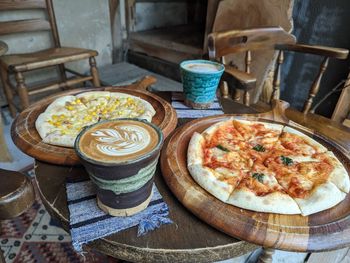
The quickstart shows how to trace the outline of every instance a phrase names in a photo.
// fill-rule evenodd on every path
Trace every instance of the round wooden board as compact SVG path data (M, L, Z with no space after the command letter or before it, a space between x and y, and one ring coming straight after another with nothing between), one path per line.
M328 210L305 217L298 215L286 215L256 212L239 208L222 202L201 188L192 178L187 169L187 149L189 141L195 131L200 133L214 123L225 120L233 116L244 119L259 120L265 120L255 116L219 115L192 121L174 131L164 145L161 156L161 167L163 176L168 186L183 205L201 219L216 228L231 236L266 247L292 251L320 251L341 248L350 244L350 194L338 205ZM344 165L348 172L350 172L350 155L338 145L307 129L290 123L288 125L302 131L324 145L335 154ZM278 118L284 122L283 118ZM285 125L285 123L277 122Z
M177 118L176 111L172 108L170 104L163 99L149 92L137 89L110 87L105 87L101 88L87 88L77 89L61 93L39 101L20 113L12 124L11 133L12 138L17 147L27 154L38 160L54 164L63 165L80 165L80 162L73 148L62 147L43 143L42 140L35 127L35 122L38 116L46 109L49 104L59 97L69 95L76 95L83 92L94 91L100 91L121 92L136 96L148 101L153 106L156 111L156 113L152 120L153 123L161 128L165 137L167 137L175 128L177 124Z

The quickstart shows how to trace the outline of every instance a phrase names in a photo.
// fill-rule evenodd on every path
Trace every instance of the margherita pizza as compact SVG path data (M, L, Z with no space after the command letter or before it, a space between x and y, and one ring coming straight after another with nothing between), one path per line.
M75 96L64 96L57 99L50 104L42 114L40 114L35 123L36 128L44 143L69 147L73 147L76 138L78 134L84 127L95 123L101 120L105 120L119 118L135 118L144 119L150 122L155 114L155 110L150 103L138 97L123 93L102 91L83 92Z
M285 214L301 214L305 216L325 210L334 206L343 200L350 189L350 180L347 172L341 163L332 152L319 143L302 133L290 127L264 122L231 119L216 124L205 130L202 134L194 133L189 144L188 153L188 168L191 175L198 184L210 193L223 202L254 211Z

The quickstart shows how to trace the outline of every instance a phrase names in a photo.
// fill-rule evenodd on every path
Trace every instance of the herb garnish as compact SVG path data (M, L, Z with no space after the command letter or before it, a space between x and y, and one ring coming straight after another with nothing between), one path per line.
M282 155L281 158L282 161L284 165L285 165L289 166L293 164L293 160L291 159L292 158L286 157Z
M265 149L262 145L258 144L256 145L252 148L256 151L261 152L265 152Z
M219 144L219 145L216 146L217 148L221 150L226 152L230 152L230 150Z
M263 183L264 174L262 173L254 173L253 172L252 177L257 180L261 183Z

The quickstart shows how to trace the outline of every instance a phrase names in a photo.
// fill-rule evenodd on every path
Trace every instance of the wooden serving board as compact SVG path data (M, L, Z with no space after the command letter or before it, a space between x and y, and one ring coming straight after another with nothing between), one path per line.
M80 162L75 152L74 148L62 147L43 143L42 140L35 127L35 122L38 116L46 109L49 104L59 97L69 95L76 95L83 92L94 91L101 91L120 92L125 93L139 97L150 102L156 111L156 113L152 120L153 123L161 128L165 137L167 137L175 128L177 124L177 118L176 111L172 108L170 104L163 99L147 91L138 89L133 89L126 87L105 87L101 88L85 88L72 90L58 94L37 102L19 114L12 125L11 134L13 140L17 147L27 154L38 160L54 164L63 165L80 165Z
M298 215L285 215L250 211L221 202L198 185L192 178L187 169L187 149L190 139L195 131L201 133L208 127L220 121L224 121L233 116L241 119L256 120L278 123L290 126L299 130L318 141L334 153L350 173L350 159L349 152L328 139L312 131L286 119L283 114L286 105L278 101L273 111L259 115L220 115L194 120L177 129L166 142L161 153L161 167L163 176L168 186L183 205L201 219L217 229L234 237L266 247L294 251L319 251L339 248L350 245L350 194L338 205L330 209L305 217Z

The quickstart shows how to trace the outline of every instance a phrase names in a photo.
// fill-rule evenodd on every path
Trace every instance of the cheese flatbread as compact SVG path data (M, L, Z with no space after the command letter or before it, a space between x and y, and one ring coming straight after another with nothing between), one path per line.
M151 122L155 112L151 104L141 98L124 93L103 91L92 91L78 94L74 96L71 95L58 98L49 105L44 112L39 115L35 123L36 128L40 136L45 143L61 146L70 147L74 147L74 141L81 130L86 126L91 125L101 120L106 120L120 118L135 118L144 119Z

